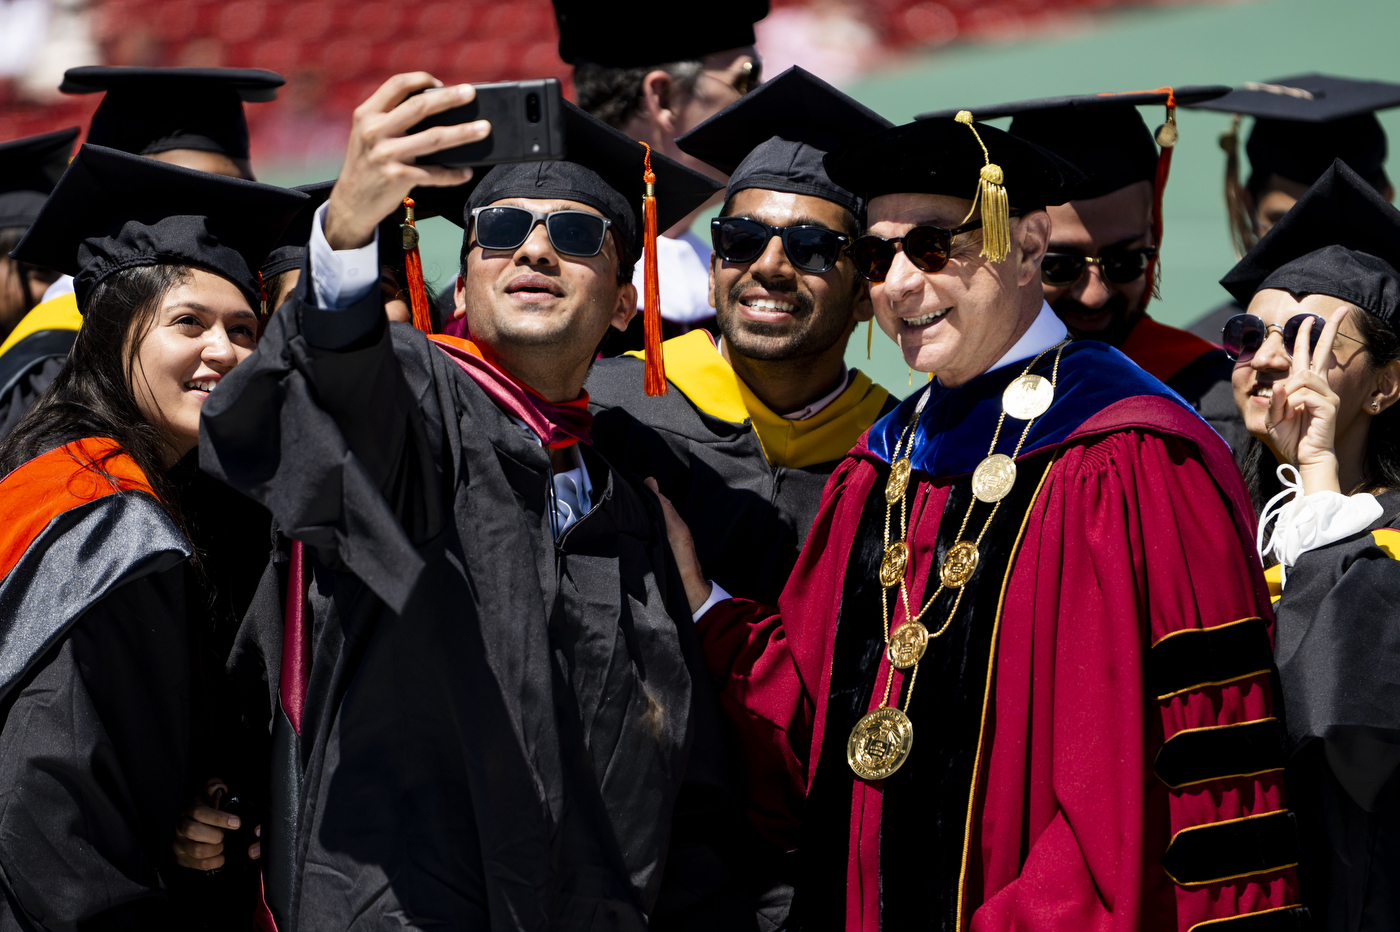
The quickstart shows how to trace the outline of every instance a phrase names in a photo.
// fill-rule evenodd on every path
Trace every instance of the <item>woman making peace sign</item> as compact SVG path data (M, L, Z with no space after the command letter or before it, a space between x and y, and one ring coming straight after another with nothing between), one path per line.
M1222 343L1236 362L1232 385L1246 428L1275 457L1285 490L1266 506L1260 522L1261 555L1278 561L1270 573L1277 619L1275 649L1287 714L1287 790L1301 829L1300 888L1319 930L1400 929L1400 775L1400 431L1396 424L1400 391L1400 213L1339 160L1221 282L1249 311L1226 322ZM1274 769L1284 759L1256 737L1253 753L1234 742L1241 766Z

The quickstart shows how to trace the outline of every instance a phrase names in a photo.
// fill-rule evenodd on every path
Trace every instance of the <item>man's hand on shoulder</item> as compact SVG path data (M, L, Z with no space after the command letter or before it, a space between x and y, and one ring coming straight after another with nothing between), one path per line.
M453 187L471 179L472 169L415 164L418 156L483 140L492 131L488 121L434 127L406 136L405 132L428 116L472 102L476 92L470 84L444 88L441 82L423 71L392 76L355 110L344 164L329 199L324 230L328 243L336 250L361 248L371 242L377 223L394 211L415 186ZM443 88L432 93L415 93L431 88Z

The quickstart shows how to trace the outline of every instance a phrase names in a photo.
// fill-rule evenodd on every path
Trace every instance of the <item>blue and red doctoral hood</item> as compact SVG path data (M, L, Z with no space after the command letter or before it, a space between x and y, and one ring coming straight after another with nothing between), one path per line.
M953 390L935 382L905 399L899 407L872 426L864 442L851 452L889 463L890 454L921 396L928 395L911 458L913 468L931 476L954 477L971 473L988 454L988 447L1002 409L1002 395L1005 388L1025 371L1025 361L1015 362L982 375ZM1084 340L1067 345L1060 356L1054 402L1034 423L1018 455L1018 459L1063 442L1106 408L1131 398L1143 396L1167 399L1199 419L1188 402L1119 351L1101 342ZM1009 455L1026 423L1008 416L996 451ZM1055 366L1055 352L1045 353L1031 371L1050 379ZM1096 420L1098 429L1108 429Z

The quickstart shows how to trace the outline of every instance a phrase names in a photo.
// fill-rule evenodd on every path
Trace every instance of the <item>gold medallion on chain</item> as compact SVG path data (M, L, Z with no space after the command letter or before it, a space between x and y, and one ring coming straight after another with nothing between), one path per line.
M880 581L883 587L890 588L898 585L903 578L907 562L908 552L907 546L901 541L897 541L887 547L882 558L879 571Z
M1050 407L1054 398L1055 390L1051 381L1039 375L1027 373L1014 380L1008 385L1003 394L1003 410L1012 417L1022 420L1030 420L1040 416Z
M1006 497L1014 487L1017 471L1015 461L1004 454L993 454L988 456L981 462L973 473L971 485L974 496L979 500L986 503L995 503Z
M888 655L891 663L895 668L903 670L914 666L923 656L929 640L929 633L926 627L918 621L907 621L891 634L888 649Z
M908 758L912 745L912 723L905 713L897 708L879 708L864 716L853 729L848 740L848 764L859 777L868 780L882 780L893 774Z
M940 567L940 581L946 588L959 589L970 580L977 566L979 555L976 545L970 541L959 541L948 550Z
M894 504L900 501L906 491L911 472L910 460L906 457L895 460L892 465L885 492L887 504Z

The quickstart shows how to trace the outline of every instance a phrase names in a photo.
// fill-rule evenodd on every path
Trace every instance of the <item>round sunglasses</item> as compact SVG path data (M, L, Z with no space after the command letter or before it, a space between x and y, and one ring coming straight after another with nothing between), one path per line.
M600 253L612 221L587 211L571 210L543 212L512 206L485 206L471 211L476 243L485 249L511 252L524 244L536 225L544 223L551 246L559 253L577 257L593 257Z
M773 226L753 219L732 216L714 218L711 222L712 243L715 252L726 262L745 263L754 261L762 255L772 237L779 236L789 261L797 268L805 272L823 273L831 270L851 240L846 235L818 225Z
M1246 313L1230 317L1222 329L1222 345L1229 359L1238 362L1246 362L1254 356L1266 340L1270 330L1279 330L1282 334L1284 351L1291 357L1298 333L1304 323L1311 320L1312 325L1309 331L1310 350L1315 351L1327 321L1317 314L1302 313L1289 318L1283 325L1267 324L1258 316ZM1365 346L1360 340L1338 332L1336 336L1351 340Z
M950 261L953 240L957 235L979 229L982 225L981 219L950 229L929 225L916 225L902 236L887 239L873 234L862 235L852 244L850 253L860 275L869 282L876 283L884 281L894 261L896 252L902 249L915 267L921 271L930 273L941 271ZM1008 214L1012 217L1020 216L1024 211L1014 209Z
M1042 282L1052 287L1068 287L1078 282L1092 264L1098 266L1105 280L1114 284L1126 284L1142 277L1157 254L1156 247L1144 247L1134 249L1114 251L1098 257L1091 257L1069 253L1049 252L1042 259L1041 274Z

